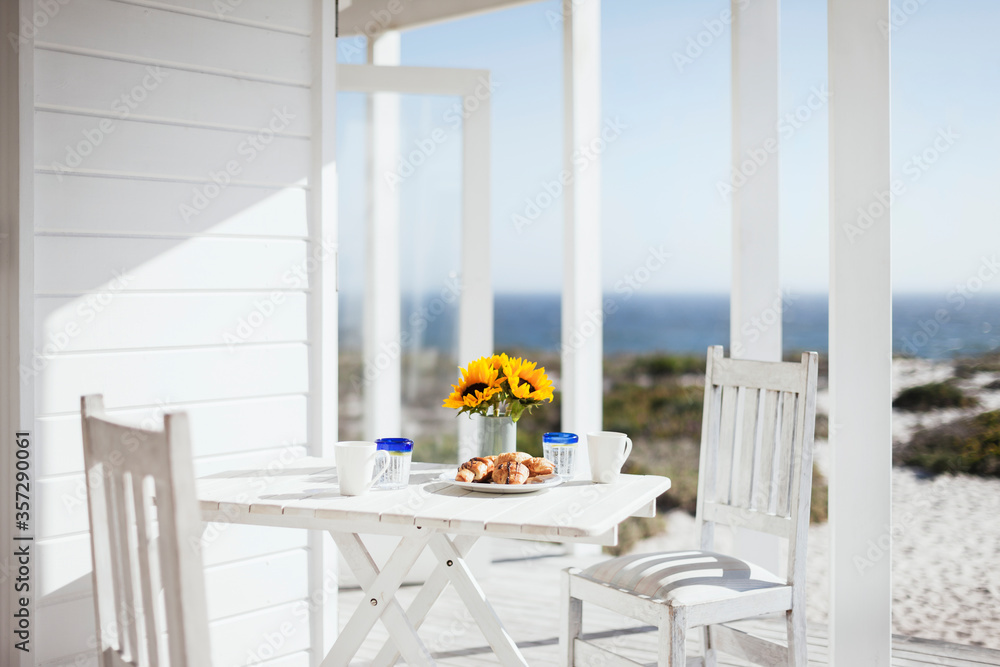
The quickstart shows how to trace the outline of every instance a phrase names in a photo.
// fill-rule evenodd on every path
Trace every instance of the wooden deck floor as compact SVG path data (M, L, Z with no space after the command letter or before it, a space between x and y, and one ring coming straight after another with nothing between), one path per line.
M558 665L559 572L568 566L585 567L602 557L595 555L565 555L560 547L512 541L497 541L491 545L494 560L488 574L480 582L505 626L517 642L529 664L548 667ZM439 664L459 666L500 664L453 590L448 588L419 631L421 636ZM656 633L637 622L587 604L584 611L584 631L588 638L638 662L652 664L656 661ZM1000 664L1000 651L896 636L893 645L892 665L898 667L917 667L925 665L945 665L953 667L980 667ZM810 665L828 665L827 635L826 627L811 627L809 634ZM380 623L365 643L353 665L368 665L388 637ZM340 622L344 624L363 597L359 590L343 590L340 595ZM783 637L783 620L776 619L752 623L746 628L762 636ZM401 589L399 597L405 608L419 588L410 586ZM747 663L723 656L720 665L741 666ZM689 655L698 655L694 634L689 637Z

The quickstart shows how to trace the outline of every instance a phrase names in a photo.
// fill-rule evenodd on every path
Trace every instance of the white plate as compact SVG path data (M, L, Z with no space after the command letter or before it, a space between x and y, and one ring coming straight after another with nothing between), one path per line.
M445 472L440 475L439 481L468 490L485 493L524 493L537 491L554 487L560 485L565 481L563 477L553 474L530 478L526 484L517 485L470 482L461 482L454 479L455 472Z

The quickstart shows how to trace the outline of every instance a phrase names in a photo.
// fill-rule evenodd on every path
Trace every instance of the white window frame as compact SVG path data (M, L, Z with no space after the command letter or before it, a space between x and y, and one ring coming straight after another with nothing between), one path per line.
M463 104L476 105L474 112L463 114L462 133L461 290L459 301L458 357L461 363L493 353L494 296L491 273L490 251L491 239L490 188L490 73L486 70L373 65L338 65L338 91L346 92L452 96L462 98ZM366 314L366 320L382 324L366 331L366 347L371 341L401 339L398 312L401 286L397 277L378 292L387 297L363 304L366 309L394 309L394 313ZM398 382L398 366L401 361L398 357L391 362L397 365L394 383L392 372L375 374L369 389L377 396L392 390L396 400L366 401L366 424L399 424L402 399ZM398 257L398 234L379 236L379 246L369 245L366 260L370 266L374 261L373 252ZM464 449L461 444L473 442L471 420L460 420L459 425L459 459L476 455ZM383 243L396 243L396 248L383 248Z

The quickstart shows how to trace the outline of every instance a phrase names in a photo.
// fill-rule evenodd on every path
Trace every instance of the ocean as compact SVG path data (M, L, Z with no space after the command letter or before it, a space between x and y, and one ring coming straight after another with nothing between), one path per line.
M729 295L638 295L626 300L617 295L613 313L607 315L604 322L604 354L657 352L703 355L708 345L729 343ZM932 359L979 355L1000 349L1000 294L977 294L961 297L942 295L896 295L893 299L893 352ZM494 327L495 349L558 350L560 345L560 296L556 294L499 294L495 296ZM453 351L457 345L457 307L433 295L404 298L402 317L405 345ZM825 295L789 295L783 313L784 352L814 350L824 354L828 349L828 303ZM361 338L360 299L341 296L341 345L346 348L360 348Z

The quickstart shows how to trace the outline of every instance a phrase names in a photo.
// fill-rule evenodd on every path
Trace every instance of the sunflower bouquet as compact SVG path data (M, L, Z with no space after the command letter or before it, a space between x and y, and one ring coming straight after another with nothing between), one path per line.
M452 392L444 402L443 407L458 409L460 414L466 413L487 416L510 416L513 422L517 422L521 415L544 402L551 402L553 397L553 386L543 368L538 368L536 363L521 358L509 357L506 353L481 358L470 363L467 368L461 369L462 377L459 383L452 386Z

